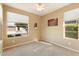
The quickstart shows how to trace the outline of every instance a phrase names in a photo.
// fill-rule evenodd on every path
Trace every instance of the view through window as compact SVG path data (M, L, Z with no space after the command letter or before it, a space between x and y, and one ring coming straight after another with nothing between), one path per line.
M26 35L28 34L28 30L29 20L28 16L23 15L10 12L8 12L7 15L7 23L8 27L7 25L8 29L7 27L7 33L8 37L14 37Z
M77 20L73 20L71 21L65 21L65 36L71 38L78 39L78 27Z
M65 12L64 17L65 29L65 37L67 38L78 39L78 28L79 16L79 7L78 9L70 10L72 11Z

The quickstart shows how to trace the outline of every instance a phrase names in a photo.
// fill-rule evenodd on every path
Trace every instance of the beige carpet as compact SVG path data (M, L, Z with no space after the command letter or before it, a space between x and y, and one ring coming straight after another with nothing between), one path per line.
M8 49L3 52L3 55L6 56L79 56L79 54L77 53L66 49L53 44L46 44L42 42L31 42L31 43L21 46Z

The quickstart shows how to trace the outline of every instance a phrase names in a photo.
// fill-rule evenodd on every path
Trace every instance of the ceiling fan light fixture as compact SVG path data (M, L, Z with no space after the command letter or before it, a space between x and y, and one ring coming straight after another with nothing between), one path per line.
M41 11L45 9L45 8L44 4L39 3L35 5L37 6L36 7L37 11Z

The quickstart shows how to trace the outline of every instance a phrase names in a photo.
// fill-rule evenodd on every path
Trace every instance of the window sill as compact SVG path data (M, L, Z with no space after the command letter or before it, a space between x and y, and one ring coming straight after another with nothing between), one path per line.
M24 36L20 36L8 37L8 39L12 39L19 38L27 37L27 35L22 35Z
M65 37L64 38L64 39L75 40L79 40L77 39Z

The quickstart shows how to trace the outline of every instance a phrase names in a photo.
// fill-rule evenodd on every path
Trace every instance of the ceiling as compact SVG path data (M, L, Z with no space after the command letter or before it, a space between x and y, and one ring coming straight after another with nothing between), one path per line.
M42 16L46 14L54 11L65 6L69 5L71 3L41 3L45 5L45 9L41 11L37 11L35 5L37 3L7 3L5 4L10 6L13 7L26 11L37 15Z

